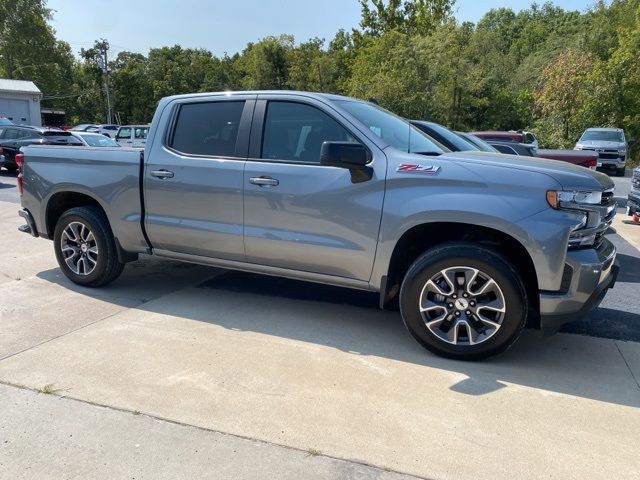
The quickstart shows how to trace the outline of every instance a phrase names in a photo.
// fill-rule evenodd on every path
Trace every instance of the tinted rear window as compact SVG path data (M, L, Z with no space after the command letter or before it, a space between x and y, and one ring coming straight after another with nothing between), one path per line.
M182 153L195 155L218 156L237 156L235 150L240 121L245 101L219 101L213 102L183 104L180 108L174 129L173 135L169 146Z

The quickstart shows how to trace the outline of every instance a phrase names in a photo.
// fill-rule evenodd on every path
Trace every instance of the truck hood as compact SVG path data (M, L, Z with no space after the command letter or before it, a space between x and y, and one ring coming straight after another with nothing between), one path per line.
M487 153L489 152L450 152L437 158L479 165L489 165L523 171L527 171L545 174L557 181L566 190L607 190L614 187L614 182L605 174L587 168L556 160L550 160L537 157L532 157Z
M583 140L576 143L576 148L584 148L586 147L591 148L614 149L626 149L626 143L620 142L609 141L595 140Z

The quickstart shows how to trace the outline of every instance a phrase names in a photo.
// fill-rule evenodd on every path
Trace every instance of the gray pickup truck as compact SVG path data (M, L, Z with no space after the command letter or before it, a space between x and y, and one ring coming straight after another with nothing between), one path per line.
M478 152L446 153L411 124L374 104L335 95L276 91L181 95L162 99L155 113L145 150L42 146L24 148L20 183L25 231L51 240L62 272L76 284L98 288L116 279L127 263L142 253L171 259L379 292L380 306L398 306L407 329L420 344L439 355L474 360L503 351L515 341L528 320L548 332L591 311L614 284L618 270L616 250L604 235L615 213L612 181L604 174L556 161Z

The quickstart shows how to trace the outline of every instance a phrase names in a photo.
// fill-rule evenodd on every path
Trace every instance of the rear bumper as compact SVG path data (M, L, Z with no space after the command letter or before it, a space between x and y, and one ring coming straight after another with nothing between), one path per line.
M35 237L39 236L35 222L33 217L29 210L23 208L18 212L20 217L24 218L27 223L23 225L18 228L21 232L28 233Z
M606 237L599 249L570 250L567 255L566 263L570 278L567 278L566 291L560 292L540 292L540 303L541 329L546 334L553 334L565 323L581 319L598 306L604 297L608 289L614 287L620 268L616 258L616 249Z

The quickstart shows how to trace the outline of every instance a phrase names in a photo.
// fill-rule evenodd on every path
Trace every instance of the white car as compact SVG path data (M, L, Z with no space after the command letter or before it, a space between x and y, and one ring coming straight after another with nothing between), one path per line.
M150 125L127 125L125 126L121 126L118 131L115 138L118 143L123 146L142 148L145 147Z
M119 128L119 125L109 124L103 124L99 125L96 125L88 128L86 131L98 133L109 137L114 138Z
M84 146L99 147L120 147L120 145L114 140L102 134L93 132L72 132L73 136L81 141Z

